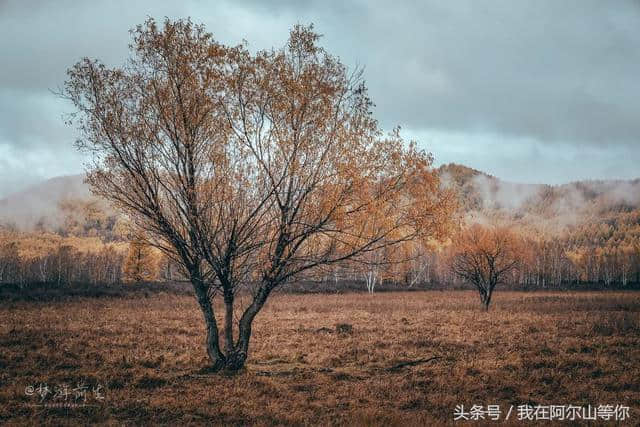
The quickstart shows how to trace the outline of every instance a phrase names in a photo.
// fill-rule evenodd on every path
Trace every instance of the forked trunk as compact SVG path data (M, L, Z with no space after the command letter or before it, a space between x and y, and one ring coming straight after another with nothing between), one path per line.
M219 333L212 304L206 292L194 284L198 301L203 314L207 330L207 339L206 343L207 353L212 364L211 369L214 372L222 371L235 372L243 368L247 359L253 320L264 304L273 286L266 286L260 289L258 293L243 314L238 325L238 337L234 344L233 335L233 307L234 299L232 294L224 296L225 310L224 337L225 343L223 353L219 343Z
M489 307L491 300L493 288L491 287L483 293L481 294L481 298L484 310L487 311L489 310Z
M483 309L486 311L488 310L489 303L490 297L488 291L484 290L485 289L480 289L480 298Z

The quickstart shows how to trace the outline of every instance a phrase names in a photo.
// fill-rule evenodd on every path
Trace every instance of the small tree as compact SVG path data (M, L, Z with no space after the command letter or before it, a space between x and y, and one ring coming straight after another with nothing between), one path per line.
M157 276L157 260L154 255L152 247L140 240L134 238L129 245L129 250L123 266L123 279L127 282L138 283L143 282L147 282L155 280Z
M307 271L427 235L438 239L446 233L453 204L451 194L440 189L438 177L431 168L432 156L403 141L397 131L384 138L370 112L371 104L359 72L349 74L340 62L317 45L318 36L310 28L295 26L285 48L250 54L243 46L227 47L214 42L211 35L189 21L165 22L162 29L152 20L133 31L132 57L126 67L112 69L86 58L70 69L63 94L75 104L81 136L78 147L94 156L87 178L92 190L122 210L155 247L180 266L192 284L207 327L207 351L214 370L243 368L247 356L252 324L273 289ZM212 302L217 297L225 304L222 328L218 326ZM239 308L237 295L243 287L251 292L248 305ZM386 221L371 221L375 214Z
M452 271L460 278L475 286L479 291L481 302L487 311L496 285L504 282L510 273L520 265L522 250L518 237L506 227L486 227L476 223L467 229L461 231L454 240L449 250L449 261Z

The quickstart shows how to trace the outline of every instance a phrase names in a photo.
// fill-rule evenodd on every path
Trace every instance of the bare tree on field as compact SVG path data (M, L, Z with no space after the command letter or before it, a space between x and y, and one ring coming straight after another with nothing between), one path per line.
M70 69L63 93L78 110L73 119L82 133L77 147L93 156L87 177L93 191L125 212L139 232L183 270L192 284L207 327L206 348L214 370L236 370L245 366L253 321L275 288L307 271L355 257L360 254L425 236L440 238L447 234L453 201L450 193L440 189L438 178L431 168L432 157L402 140L397 131L384 138L370 112L371 104L359 71L350 75L340 61L316 45L319 37L310 27L295 26L285 48L252 54L243 46L228 47L215 42L202 26L193 25L190 20L168 21L161 26L151 19L133 31L132 56L125 66L113 69L86 58ZM219 325L212 301L221 298L225 309ZM243 288L251 294L245 307L238 296Z
M518 237L506 227L487 227L476 224L460 232L449 249L449 260L452 271L458 276L476 287L479 291L481 302L486 310L488 310L494 289L498 284L503 283L509 274L521 264L522 250Z

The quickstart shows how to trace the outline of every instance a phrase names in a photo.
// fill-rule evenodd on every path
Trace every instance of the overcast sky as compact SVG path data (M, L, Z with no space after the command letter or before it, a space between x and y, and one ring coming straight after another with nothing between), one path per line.
M579 179L640 178L640 1L514 1L333 1L299 2L294 0L256 1L229 0L172 2L150 1L0 1L0 197L46 178L83 171L82 158L74 151L74 131L64 125L61 114L72 111L70 105L49 92L63 84L66 69L83 56L98 58L111 65L120 65L128 55L129 29L149 17L189 17L202 24L222 43L238 44L243 38L255 49L282 45L292 25L314 23L317 31L323 34L322 45L350 66L365 66L365 77L376 106L375 113L385 129L400 125L406 138L416 140L435 155L436 164L458 162L514 182L561 183Z

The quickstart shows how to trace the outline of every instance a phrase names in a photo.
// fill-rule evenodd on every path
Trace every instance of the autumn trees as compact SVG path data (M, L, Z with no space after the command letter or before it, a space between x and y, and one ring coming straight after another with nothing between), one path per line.
M495 287L506 280L509 274L519 266L524 256L524 249L518 236L506 227L489 227L478 224L474 224L460 232L454 239L449 251L449 261L452 271L461 278L476 287L479 292L482 305L488 310Z
M136 283L145 282L150 282L156 280L158 275L158 268L159 260L155 255L153 249L141 239L133 238L129 245L129 249L122 268L123 272L123 277L126 282Z
M111 202L125 214L148 241L181 267L193 286L207 329L207 350L213 370L242 368L247 357L252 324L271 292L281 284L315 268L336 263L417 238L445 236L453 204L450 194L441 190L431 166L431 156L404 142L396 131L384 137L371 113L371 103L359 72L349 73L339 60L317 45L319 36L309 27L295 26L285 47L251 54L244 46L227 47L214 41L204 28L187 21L165 21L161 26L150 20L133 31L132 56L123 68L109 68L97 61L84 59L70 69L63 93L78 110L73 119L82 133L77 147L93 156L87 177L93 191ZM224 307L223 322L218 326L212 301L220 297ZM248 305L239 308L237 294L242 287L252 292Z
M19 275L21 261L17 243L13 241L0 241L0 284L5 283L14 283L18 282L20 274Z
M8 232L0 229L0 285L11 284L24 288L35 285L40 286L66 287L72 284L95 285L95 286L119 283L122 278L123 251L120 247L122 243L105 243L97 237L64 237L53 233L31 232Z

